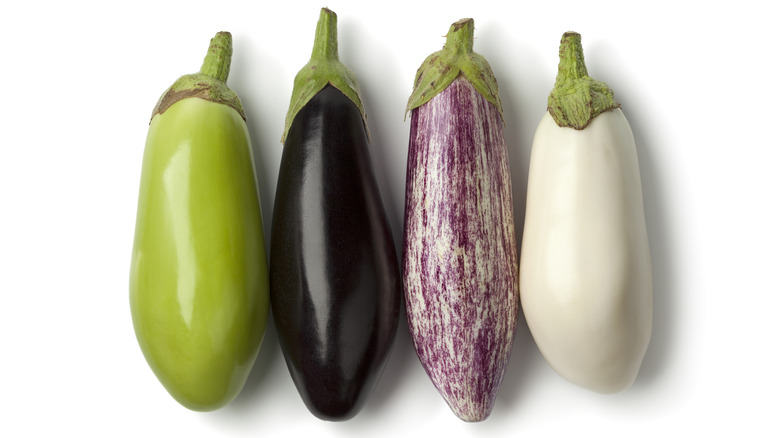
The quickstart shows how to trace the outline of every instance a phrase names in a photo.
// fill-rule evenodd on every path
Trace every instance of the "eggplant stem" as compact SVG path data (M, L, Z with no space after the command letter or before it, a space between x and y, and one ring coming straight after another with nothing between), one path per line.
M315 34L315 40L311 57L312 60L320 59L331 60L339 60L338 47L337 16L334 12L326 8L321 8L320 18L317 24Z
M435 96L445 90L459 75L463 75L477 90L486 99L497 108L503 120L503 112L496 79L486 59L473 51L474 29L474 20L470 18L464 18L452 24L446 36L445 46L441 50L430 55L419 68L415 76L414 88L407 102L406 113L428 102Z
M573 32L565 32L561 39L559 51L559 61L558 72L553 89L548 97L548 110L559 127L568 127L580 130L586 128L593 119L603 112L620 108L620 104L615 100L613 91L603 82L592 79L589 75L585 64L580 34Z
M218 32L212 40L199 72L182 76L171 85L160 98L152 113L152 118L158 114L162 114L171 106L182 99L194 97L226 105L235 109L244 120L246 119L242 104L235 92L228 87L226 82L229 74L232 54L232 35L228 32Z
M207 54L204 59L200 72L202 74L218 80L222 82L226 82L229 75L232 55L232 35L228 32L218 32L211 41Z
M353 71L339 61L338 51L337 14L327 8L322 8L315 32L315 39L310 60L298 73L295 78L291 100L285 121L285 126L281 141L284 143L295 115L319 92L327 86L330 85L342 92L355 104L360 111L364 121L364 125L368 134L365 112L360 95L359 84Z
M474 20L470 18L464 18L452 24L451 28L446 37L446 41L444 46L444 50L462 53L469 53L473 52L474 26Z
M556 84L571 80L583 78L588 76L588 72L584 61L584 57L580 34L575 32L566 32L562 37L559 50L559 59L558 74L556 78Z

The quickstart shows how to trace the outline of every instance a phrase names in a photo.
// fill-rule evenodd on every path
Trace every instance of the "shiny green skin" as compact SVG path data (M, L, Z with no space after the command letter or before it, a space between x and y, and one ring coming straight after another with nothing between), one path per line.
M130 279L130 302L136 337L149 365L169 393L182 405L196 411L215 410L229 403L241 390L256 358L264 334L269 306L268 274L260 210L248 131L245 122L235 110L227 106L197 98L186 98L174 104L162 114L155 115L150 125L144 155Z

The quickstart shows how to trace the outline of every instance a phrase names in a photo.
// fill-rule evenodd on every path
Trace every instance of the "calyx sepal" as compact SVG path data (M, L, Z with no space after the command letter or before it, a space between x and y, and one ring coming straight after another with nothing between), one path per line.
M496 79L489 64L485 58L473 51L474 25L474 20L470 18L464 18L452 24L447 34L443 49L432 54L423 62L416 73L413 92L409 98L406 109L406 113L424 104L448 87L459 75L463 75L487 101L496 106L503 120L503 111Z
M368 133L367 120L362 101L358 81L355 73L339 60L337 30L337 15L327 8L322 8L315 32L315 40L310 61L298 72L294 80L294 85L290 105L285 120L285 126L281 141L284 142L295 116L314 96L328 85L332 85L350 99L358 108L362 116L367 135Z
M240 100L236 93L227 86L226 82L229 74L232 55L232 35L228 32L218 32L212 39L206 56L199 72L182 76L170 87L163 93L153 111L152 118L158 114L162 114L171 106L180 100L191 97L195 97L214 102L224 104L233 108L246 120L244 110Z

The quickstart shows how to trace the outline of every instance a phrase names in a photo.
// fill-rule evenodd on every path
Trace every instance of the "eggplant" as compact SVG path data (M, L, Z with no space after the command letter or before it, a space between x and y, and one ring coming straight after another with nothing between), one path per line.
M350 419L359 412L379 378L389 357L397 328L400 311L401 285L397 255L368 148L368 134L357 81L353 73L338 61L336 14L324 7L319 18L311 61L297 74L283 139L284 147L280 167L272 222L270 275L272 311L282 350L291 376L307 408L318 418L332 421Z
M153 112L144 151L130 278L130 304L135 333L140 347L151 369L173 398L187 408L198 411L211 411L226 405L240 392L256 359L264 334L269 307L268 273L262 222L249 134L240 100L226 85L232 54L232 36L221 31L213 38L200 72L181 77L163 94Z
M521 263L521 302L530 332L545 359L558 374L575 384L598 393L617 393L629 387L637 376L650 341L652 330L653 304L651 255L644 210L639 161L632 130L611 89L603 82L590 78L585 64L580 34L566 31L560 42L558 75L548 99L548 107L537 128L533 141L529 171L527 205Z
M514 224L511 180L503 131L502 109L496 80L486 59L473 52L474 21L464 18L451 26L443 49L428 57L417 72L414 90L409 100L411 122L407 169L402 266L408 324L418 357L435 386L457 416L467 422L482 421L490 415L510 356L519 308L518 263Z

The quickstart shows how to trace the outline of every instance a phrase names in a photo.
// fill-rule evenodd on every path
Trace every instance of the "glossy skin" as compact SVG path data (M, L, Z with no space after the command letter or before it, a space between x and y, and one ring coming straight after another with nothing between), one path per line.
M548 112L543 117L535 134L531 155L520 273L522 307L530 330L543 356L560 375L578 385L599 393L616 393L629 387L636 378L649 343L652 329L652 277L650 251L643 206L642 192L637 153L631 129L622 111L615 109L598 115L584 130L558 126Z
M281 346L291 375L305 404L316 417L328 420L345 420L354 416L362 407L379 378L389 355L398 323L401 287L396 253L370 160L365 129L358 108L334 87L326 86L296 116L291 126L282 157L274 209L271 248L271 270L272 308Z
M248 132L244 121L236 111L226 106L196 98L189 98L177 102L161 115L155 116L150 125L144 156L130 282L130 298L133 321L138 342L148 363L162 384L176 400L189 409L200 411L214 410L230 402L241 390L254 362L263 337L269 306L268 278L261 218Z

